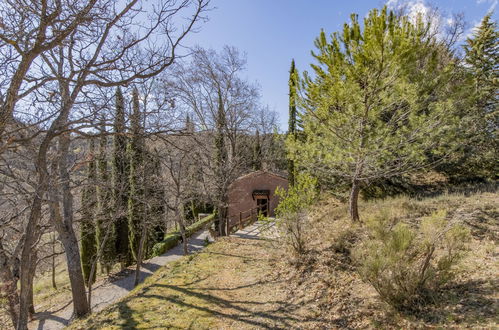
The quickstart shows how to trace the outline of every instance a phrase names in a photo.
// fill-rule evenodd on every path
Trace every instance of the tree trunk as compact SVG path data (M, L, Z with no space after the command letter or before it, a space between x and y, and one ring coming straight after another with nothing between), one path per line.
M93 260L89 278L89 281L87 282L88 292L87 298L89 309L89 314L92 309L92 287L93 281L94 275L97 271L97 265L101 259L104 252L104 247L105 247L110 236L113 228L112 224L106 228L106 233L99 245L98 244L96 258ZM109 263L106 263L104 266L106 269L108 276L110 271Z
M183 247L183 251L184 255L188 255L189 254L188 249L188 239L186 235L185 229L185 225L183 223L180 225L181 231L182 241Z
M62 196L62 222L56 221L58 225L55 227L58 231L66 253L67 265L73 300L74 316L78 318L85 316L89 313L89 308L85 288L85 284L80 259L80 253L78 243L73 226L73 198L70 185L70 178L68 170L68 163L70 140L69 133L65 133L60 136L59 145L59 174L61 181L60 185Z
M29 318L32 319L35 313L33 297L33 285L36 268L37 263L36 262L32 264L31 263L30 272L31 279L30 282L30 288L28 292L29 293L28 302L28 308ZM35 261L37 258L37 253L35 250Z
M73 300L74 316L78 318L85 316L89 313L89 308L86 296L85 285L80 260L80 255L77 240L72 227L70 228L66 228L65 233L60 233L61 238L65 251L72 295Z
M226 230L226 223L227 219L226 218L227 212L227 208L222 206L223 207L219 207L218 216L217 214L218 220L218 226L217 231L218 229L219 236L225 236L227 235Z
M143 224L142 236L140 240L139 250L137 254L137 261L135 275L134 283L134 287L135 287L139 284L140 278L140 270L142 263L143 258L144 250L147 234L147 228L146 224Z
M18 321L17 306L19 302L19 299L17 291L17 280L14 275L9 264L9 257L5 253L3 249L1 241L0 242L0 280L3 286L2 290L5 296L7 301L6 308L8 312L12 322L14 328L16 328Z
M47 191L48 185L48 175L46 157L47 151L53 136L49 130L39 148L35 164L38 174L38 179L37 186L33 195L33 200L28 221L24 230L24 236L23 245L20 258L20 275L19 277L20 285L18 323L16 329L23 330L27 329L30 304L30 296L32 293L32 282L33 278L31 274L32 269L31 265L36 264L36 244L41 235L38 223L42 215L42 201ZM51 129L55 125L52 124Z
M354 222L356 222L360 221L359 217L358 206L358 200L360 189L360 183L357 179L353 179L352 186L350 195L349 206L349 210L351 218Z
M36 253L34 253L36 243L40 235L40 231L36 228L39 219L41 216L41 198L45 191L44 183L41 183L36 191L28 222L25 229L25 237L21 254L20 263L20 284L19 307L17 330L27 330L32 291L32 286L33 276L31 276L32 264L36 264ZM43 174L41 174L40 182L44 182Z
M183 219L183 217L184 209L182 204L178 205L175 211L176 219L177 219L177 223L179 227L180 233L182 239L183 251L184 255L188 255L187 236L186 237L184 217Z
M55 233L53 233L52 236L52 262L51 266L52 272L52 287L55 291L57 289L56 280L55 281L56 274L55 276L56 268L55 262L56 256L56 246Z

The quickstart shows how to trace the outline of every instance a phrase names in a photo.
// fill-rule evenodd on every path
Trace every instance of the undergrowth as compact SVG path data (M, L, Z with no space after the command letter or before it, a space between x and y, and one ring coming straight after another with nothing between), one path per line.
M303 233L307 251L298 262L291 254L280 268L280 276L286 278L290 299L304 300L313 297L317 303L308 308L318 310L316 327L342 327L349 328L380 327L475 326L486 327L497 323L497 297L494 288L498 283L494 276L499 270L496 262L498 237L499 199L496 192L445 194L430 198L397 197L363 202L359 205L362 223L357 225L349 220L347 207L335 198L324 198L309 210L309 225ZM286 253L280 256L286 260Z

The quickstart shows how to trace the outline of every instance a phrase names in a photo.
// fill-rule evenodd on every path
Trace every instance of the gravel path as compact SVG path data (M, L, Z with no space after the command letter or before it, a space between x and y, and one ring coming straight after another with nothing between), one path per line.
M97 312L126 295L133 289L134 273L132 270L129 274L115 281L101 284L94 288L92 294L92 311ZM58 306L50 311L36 314L37 319L30 323L29 329L41 329L52 330L64 328L68 323L73 311L71 300L64 306ZM141 268L140 281L141 282L161 267L167 263L178 259L183 256L182 245L178 245L164 254L146 261ZM212 240L207 231L202 230L192 235L188 242L189 252L194 252L203 249L206 237Z

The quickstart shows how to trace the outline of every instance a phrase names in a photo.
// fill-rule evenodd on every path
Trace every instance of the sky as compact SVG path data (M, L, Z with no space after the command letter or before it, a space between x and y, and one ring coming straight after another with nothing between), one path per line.
M213 10L208 13L209 21L203 24L198 32L190 36L187 46L194 45L219 50L225 45L234 46L246 54L247 60L246 79L256 83L261 87L262 103L277 112L281 131L285 131L287 126L288 110L288 85L290 62L294 58L299 71L309 70L313 59L310 54L314 47L313 42L323 28L327 34L341 30L344 23L349 21L350 13L357 13L360 18L365 16L370 9L387 5L392 7L405 3L410 10L417 11L425 10L429 4L437 7L442 11L445 21L450 18L452 13L464 13L467 24L467 36L489 10L494 11L493 17L497 22L498 18L496 7L499 0L434 0L430 2L425 0L212 0Z

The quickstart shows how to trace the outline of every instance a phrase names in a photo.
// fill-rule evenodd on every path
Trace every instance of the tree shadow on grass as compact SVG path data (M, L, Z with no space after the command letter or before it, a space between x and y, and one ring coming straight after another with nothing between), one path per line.
M119 313L118 319L110 321L114 323L120 321L119 326L123 328L136 328L137 324L128 305L134 299L138 297L142 299L154 299L164 302L164 305L173 304L172 310L190 309L206 313L220 319L226 323L235 321L243 323L252 328L271 329L287 329L296 328L298 322L302 327L308 320L302 319L296 315L295 311L308 301L296 304L289 301L277 300L255 301L222 298L215 295L217 291L224 292L242 289L254 288L255 292L259 291L259 286L267 284L276 285L281 281L262 280L229 288L205 287L199 285L207 278L204 277L183 285L171 285L159 283L155 283L141 289L139 295L128 297L118 303L115 308ZM197 315L191 315L194 319L190 320L189 324L185 324L185 328L194 329L200 328L196 321ZM167 294L161 295L162 288L171 291ZM323 319L314 319L314 323ZM195 298L194 302L188 298ZM91 324L90 329L94 329Z
M225 253L215 252L211 251L207 251L206 254L211 255L222 256L239 258L243 259L246 261L258 261L265 260L265 258L257 258L240 255Z
M117 326L121 329L137 329L139 324L133 317L133 312L128 305L127 302L130 299L125 299L127 300L117 303L115 309L119 314L118 318L114 319L101 320L97 321L92 321L87 324L85 330L95 330L100 329L108 325L112 325Z
M227 289L209 288L188 288L185 286L180 286L161 284L154 284L146 289L142 297L159 299L182 307L189 308L208 313L223 319L228 320L238 321L254 327L269 329L273 329L277 328L288 329L293 328L293 323L303 321L294 315L293 311L299 307L289 302L280 300L261 302L257 301L229 300L218 297L214 295L201 292L205 290L225 290ZM146 293L155 288L164 288L178 292L181 295L171 295L163 296L155 294ZM194 297L202 301L204 306L199 305L186 302L184 297ZM266 305L275 305L275 307L265 310L252 310L250 306L263 306ZM245 288L263 283L261 282L256 282L251 284L232 289ZM230 310L230 312L223 312L218 309L225 310ZM207 301L211 307L205 307ZM195 328L194 324L190 325Z

